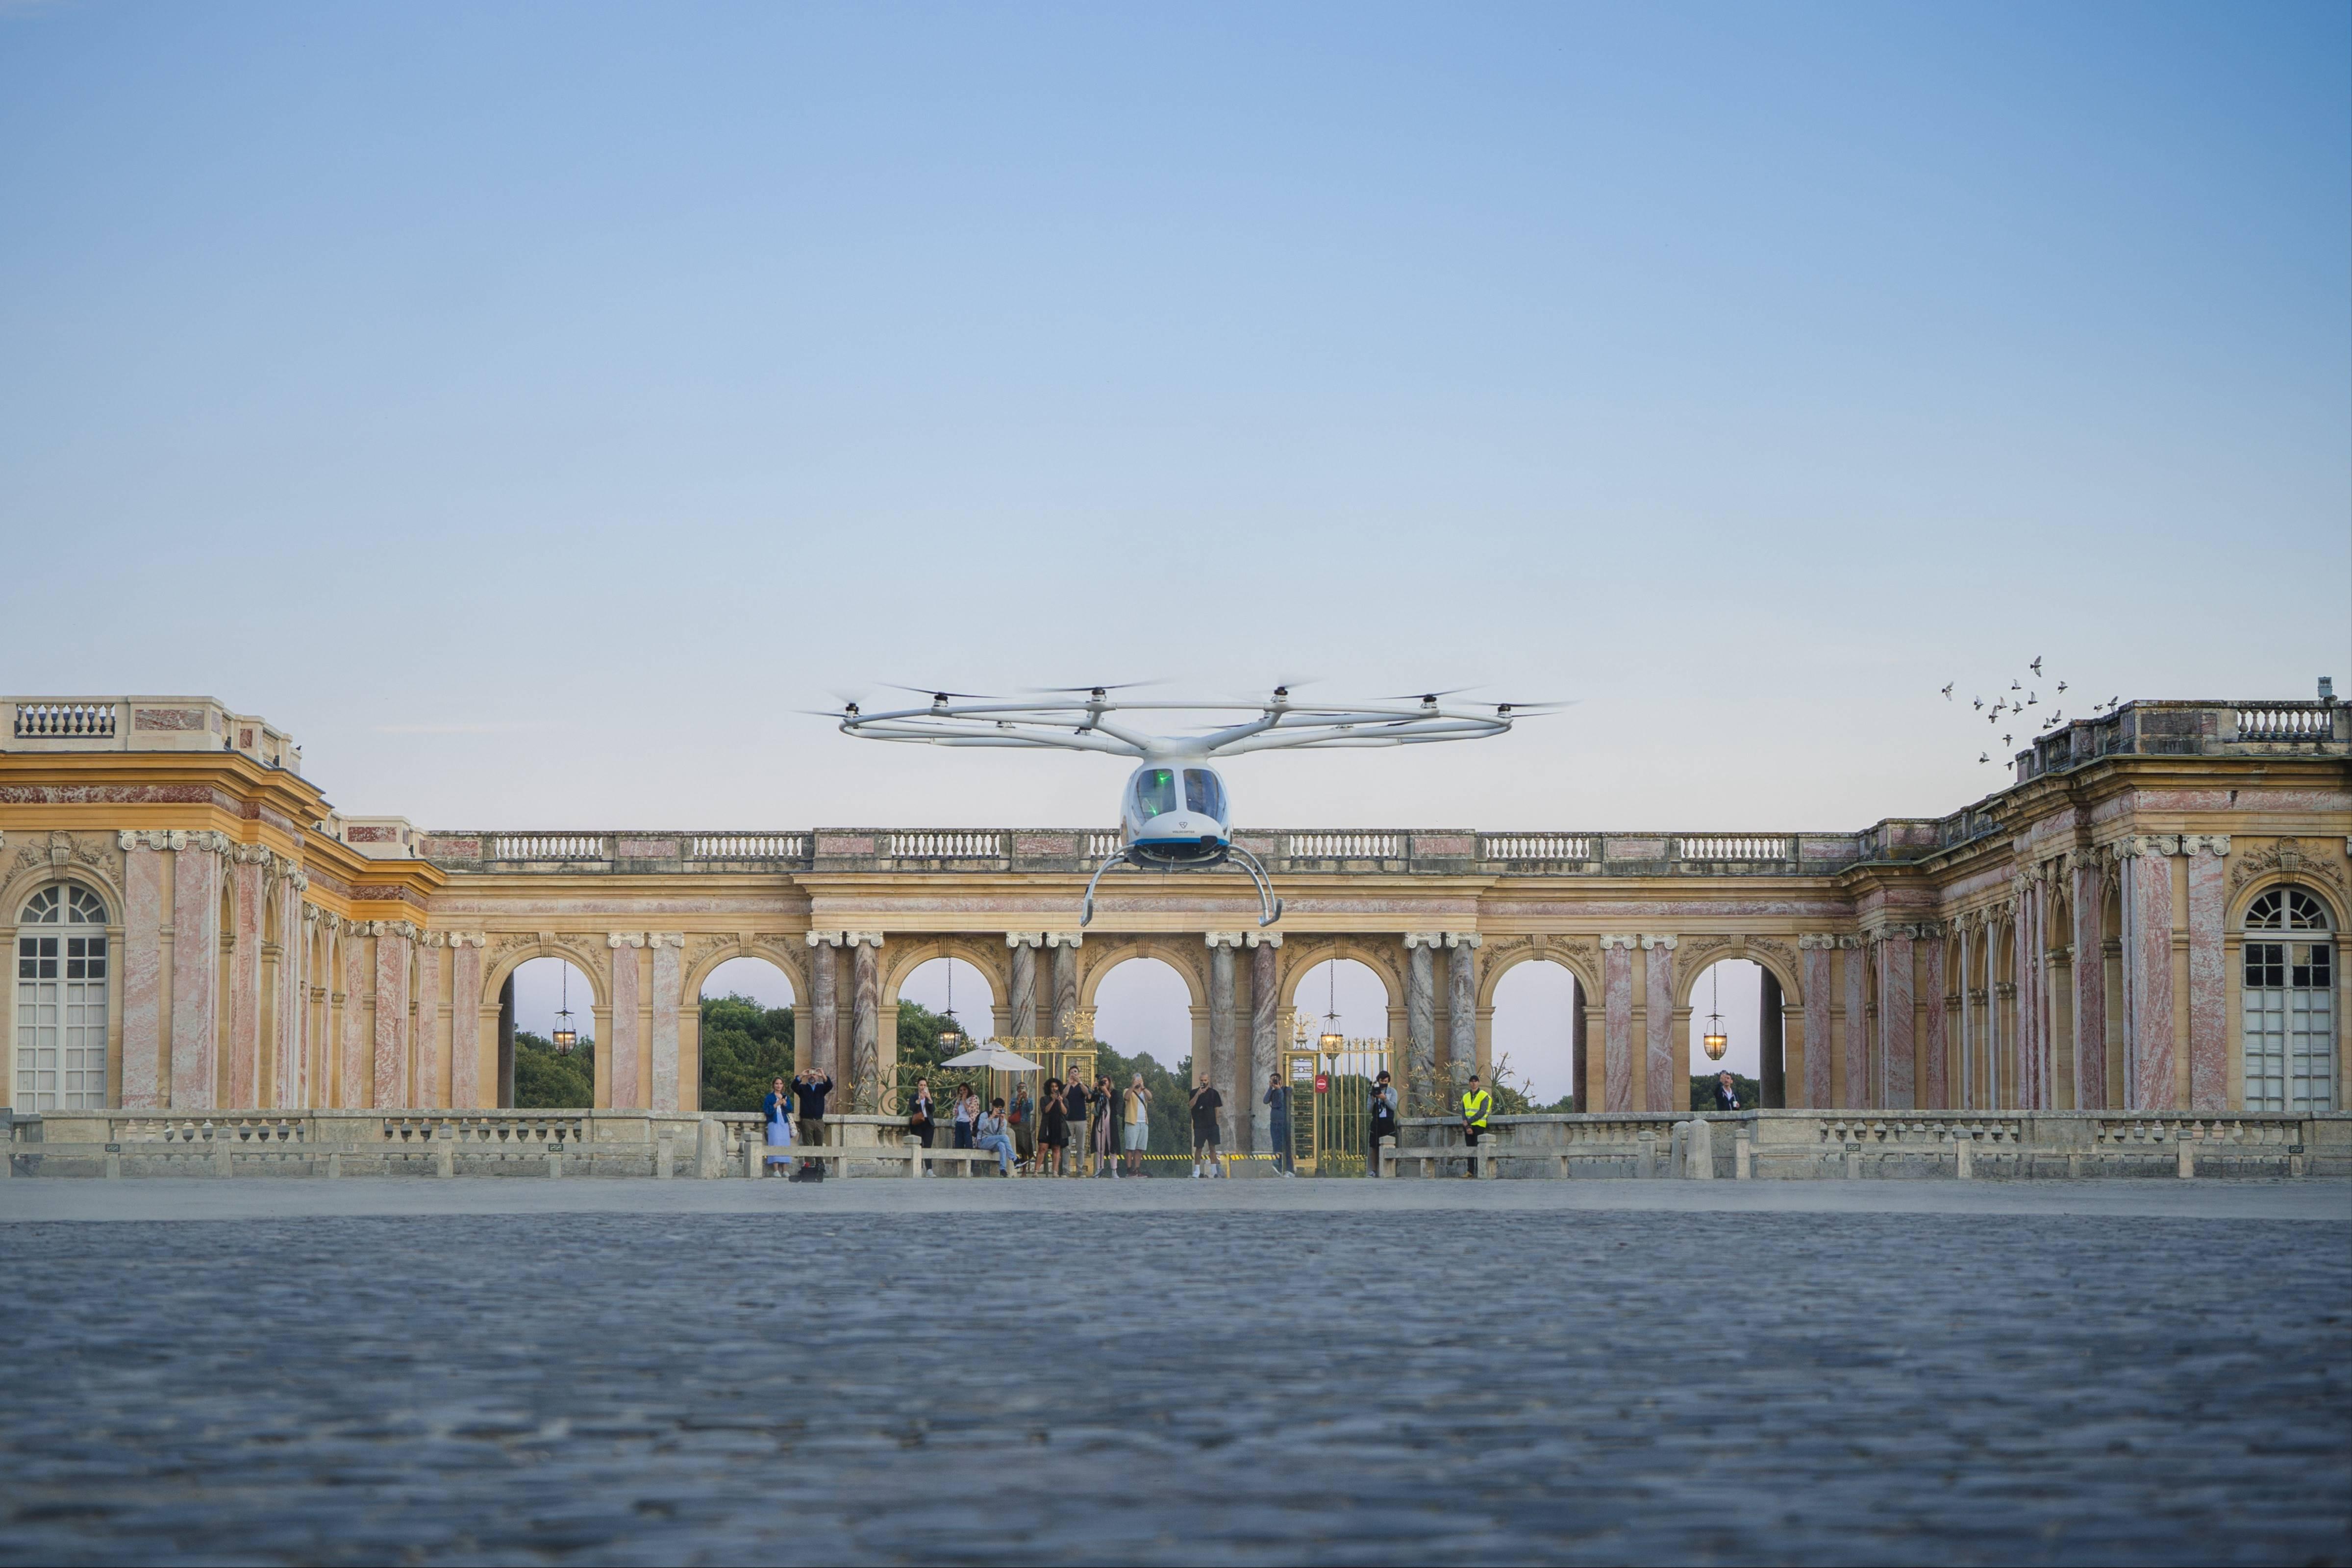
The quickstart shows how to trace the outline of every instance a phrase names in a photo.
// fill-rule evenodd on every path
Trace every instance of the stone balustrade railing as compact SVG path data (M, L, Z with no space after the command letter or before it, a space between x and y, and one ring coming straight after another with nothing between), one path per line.
M2288 1113L1842 1111L1779 1110L1703 1113L1536 1114L1493 1117L1485 1143L1501 1176L1542 1178L1685 1175L1679 1126L1707 1123L1713 1175L1728 1179L1851 1179L2352 1176L2352 1113ZM659 1114L630 1111L461 1111L400 1109L178 1114L121 1111L57 1113L0 1121L7 1152L0 1176L739 1176L759 1166L764 1148L761 1118L752 1113ZM828 1116L827 1142L853 1151L853 1174L883 1173L893 1162L855 1162L856 1148L898 1146L906 1123L895 1115ZM1408 1118L1399 1131L1402 1149L1459 1149L1463 1130L1453 1117Z

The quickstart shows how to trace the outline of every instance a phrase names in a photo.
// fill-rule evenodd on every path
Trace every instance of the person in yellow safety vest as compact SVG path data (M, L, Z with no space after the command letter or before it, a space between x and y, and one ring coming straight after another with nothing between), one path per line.
M1477 1075L1473 1074L1462 1097L1462 1113L1466 1146L1475 1148L1485 1132L1491 1105L1491 1095L1482 1088ZM1465 1178L1474 1177L1476 1173L1475 1161L1465 1161Z

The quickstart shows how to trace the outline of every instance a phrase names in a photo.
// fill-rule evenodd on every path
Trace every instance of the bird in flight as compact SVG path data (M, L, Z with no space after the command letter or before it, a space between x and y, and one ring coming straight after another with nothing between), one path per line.
M1942 695L1946 696L1948 701L1952 700L1952 695L1956 683L1948 683L1946 686L1941 689Z
M1990 759L1988 754L1980 753L1979 759L1979 764L1988 763Z
M2061 681L2057 683L2056 688L2057 692L2062 693L2067 689L2067 683Z
M2029 666L2032 673L2038 675L2042 673L2042 657L2038 655Z
M2011 689L2012 691L2017 691L2024 689L2021 681L2013 680Z
M1976 709L1981 711L1984 706L1980 696L1972 697L1972 706Z
M2038 694L2029 694L2026 706L2038 706Z
M2010 735L2005 734L2002 737L2003 745L2008 745L2012 744L2013 737Z

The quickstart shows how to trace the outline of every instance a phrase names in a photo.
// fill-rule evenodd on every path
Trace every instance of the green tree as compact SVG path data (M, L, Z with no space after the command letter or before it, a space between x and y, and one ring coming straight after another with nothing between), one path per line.
M719 998L705 998L701 1003L702 1107L709 1111L759 1112L772 1082L780 1076L788 1080L794 1074L793 1011L788 1008L770 1009L751 998L731 994Z
M515 1033L515 1104L520 1109L583 1109L593 1107L594 1041L584 1037L569 1055L556 1051L549 1039L520 1029Z
M1108 1045L1097 1042L1096 1071L1108 1076L1115 1088L1124 1092L1133 1074L1140 1073L1151 1099L1148 1113L1148 1155L1191 1156L1190 1098L1195 1081L1189 1054L1171 1067L1163 1067L1147 1051L1129 1058ZM1231 1128L1235 1107L1224 1107L1225 1125Z

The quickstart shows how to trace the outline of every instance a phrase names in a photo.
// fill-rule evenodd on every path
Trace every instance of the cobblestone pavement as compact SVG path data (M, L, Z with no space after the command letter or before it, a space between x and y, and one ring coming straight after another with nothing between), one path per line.
M1176 1198L1008 1208L944 1196L895 1213L772 1183L768 1212L485 1213L0 1224L8 1393L0 1408L0 1563L58 1562L1496 1562L2347 1563L2352 1553L2352 1226L2333 1220L2018 1213L1728 1212L1513 1206L1296 1207Z

